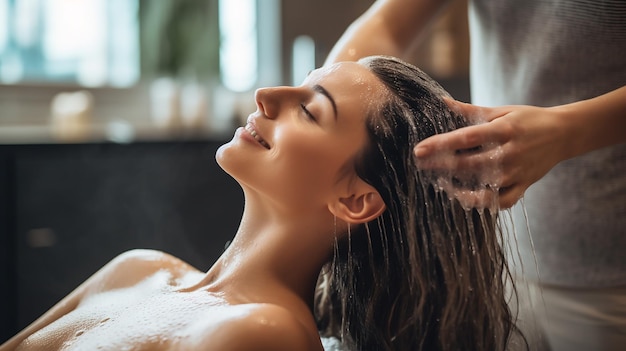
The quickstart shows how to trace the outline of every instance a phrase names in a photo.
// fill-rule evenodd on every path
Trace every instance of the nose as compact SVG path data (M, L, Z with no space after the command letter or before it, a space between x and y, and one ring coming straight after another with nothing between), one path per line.
M272 87L268 88L261 88L256 90L255 95L255 100L259 111L267 117L271 119L277 118L283 105L289 100L290 92L295 92L293 87Z

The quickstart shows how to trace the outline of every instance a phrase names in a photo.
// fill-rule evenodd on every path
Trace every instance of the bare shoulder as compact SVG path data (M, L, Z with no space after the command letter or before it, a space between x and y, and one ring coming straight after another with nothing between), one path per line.
M157 271L165 269L173 276L180 275L195 269L177 258L162 252L153 250L131 250L119 255L104 266L74 290L36 320L0 347L1 350L12 350L25 339L58 319L74 310L84 299L101 292L121 287L127 287L135 284L147 277L154 275Z
M191 267L189 264L178 258L162 251L150 249L134 249L125 252L119 255L112 260L111 260L109 264L118 268L128 268L137 267L142 269L149 268L156 268L158 269L164 266L173 267Z
M323 351L319 336L314 326L305 326L292 312L281 306L270 304L251 304L236 307L237 311L231 315L216 327L214 326L205 330L198 330L192 345L194 349L210 351L217 350L248 351L259 350L288 351L298 350L307 351Z
M96 289L100 291L131 286L159 271L166 271L172 274L176 278L196 269L182 260L164 252L156 250L144 249L135 249L122 253L113 259L92 277L98 280L97 284L90 284L92 288ZM90 293L99 292L91 290Z

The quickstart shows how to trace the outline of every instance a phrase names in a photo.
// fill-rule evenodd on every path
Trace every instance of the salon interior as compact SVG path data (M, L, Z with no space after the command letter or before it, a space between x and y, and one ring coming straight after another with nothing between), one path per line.
M223 250L238 226L243 200L239 186L215 164L215 149L230 139L235 128L255 109L254 90L261 86L298 85L310 70L322 65L332 46L350 23L372 4L373 0L187 0L169 1L135 0L0 0L0 343L21 330L116 255L133 248L148 248L167 251L202 269L208 269ZM436 78L458 100L469 101L467 18L462 0L445 9L414 53L414 63Z

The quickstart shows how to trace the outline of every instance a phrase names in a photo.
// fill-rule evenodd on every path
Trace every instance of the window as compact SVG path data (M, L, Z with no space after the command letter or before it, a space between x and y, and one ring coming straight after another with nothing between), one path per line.
M103 86L124 87L133 86L139 79L139 61L138 0L0 0L0 84L45 83L72 83L88 87L99 87Z
M138 124L150 122L153 112L150 96L152 83L167 77L183 95L187 86L199 85L210 102L209 113L233 115L224 104L234 105L257 87L282 84L280 0L0 0L0 126L17 125L43 125L52 114L51 101L61 93L86 89L93 97L92 123L106 123L113 120L128 120Z
M220 45L220 73L222 81L225 87L234 91L245 91L253 88L257 80L257 42L256 19L256 0L220 0L219 5L220 31L221 36Z

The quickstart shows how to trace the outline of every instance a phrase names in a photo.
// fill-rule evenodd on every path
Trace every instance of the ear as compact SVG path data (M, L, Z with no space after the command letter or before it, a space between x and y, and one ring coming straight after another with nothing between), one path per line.
M330 211L337 217L348 223L357 224L369 222L381 215L386 208L385 204L377 190L359 178L348 196L339 197L336 202L329 207Z

